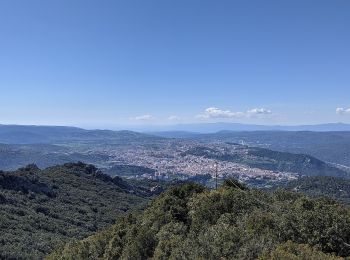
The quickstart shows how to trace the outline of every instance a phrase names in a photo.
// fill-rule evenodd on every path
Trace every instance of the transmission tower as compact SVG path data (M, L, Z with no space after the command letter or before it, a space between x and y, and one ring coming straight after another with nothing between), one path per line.
M215 162L214 166L215 168L215 188L217 191L218 185L218 162Z

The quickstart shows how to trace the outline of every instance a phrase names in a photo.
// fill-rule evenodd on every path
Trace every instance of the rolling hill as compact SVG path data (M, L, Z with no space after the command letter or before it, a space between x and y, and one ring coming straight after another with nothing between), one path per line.
M256 147L249 147L233 143L231 144L234 148L234 153L212 148L208 148L207 146L199 146L188 150L182 154L183 156L190 155L198 156L216 160L219 161L224 161L237 163L260 169L268 170L272 171L289 172L297 173L301 175L312 176L329 176L340 177L350 179L350 173L326 163L309 155L301 154L295 154L275 151L268 149Z
M43 126L9 125L0 125L0 143L7 144L88 144L98 144L102 145L107 144L125 144L129 142L133 143L134 142L155 141L163 138L125 130L121 131L103 130L88 130L76 127L56 126Z
M102 173L93 166L80 163L71 163L60 166L56 166L41 170L34 165L30 165L13 172L0 172L0 259L40 259L58 245L73 239L81 239L90 235L113 224L116 217L129 211L143 208L153 194L150 190L130 184L118 177L113 178Z
M152 147L161 146L167 143L167 139L150 135L128 131L92 130L70 127L38 126L0 125L0 170L14 170L25 165L33 163L37 164L40 168L44 168L55 165L71 162L81 161L102 167L111 158L110 154L114 153L109 150L115 150L121 147L132 147L147 146Z
M350 166L350 153L348 152L350 149L350 131L317 132L303 131L246 131L242 132L234 131L219 131L221 132L206 134L187 133L182 135L175 133L174 136L182 138L186 138L205 143L220 142L244 143L250 146L256 146L284 152L308 154L324 161ZM169 137L173 137L172 133L160 133L160 136Z
M16 144L0 144L0 170L14 170L20 167L30 164L35 164L39 167L42 168L71 162L82 161L93 164L98 165L108 160L111 157L105 154L88 152L88 153L77 151L65 146L54 145L48 144L24 144L20 145Z

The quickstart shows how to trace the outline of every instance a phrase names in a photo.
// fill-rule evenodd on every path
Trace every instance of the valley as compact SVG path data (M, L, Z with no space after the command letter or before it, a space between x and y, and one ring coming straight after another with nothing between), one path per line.
M217 175L220 183L226 178L232 177L249 184L259 187L267 187L276 183L284 183L298 178L302 176L328 176L350 178L349 170L331 163L327 163L307 154L298 154L282 151L274 151L269 143L273 138L267 139L267 133L262 132L260 141L254 142L246 137L244 141L240 140L243 136L234 137L232 133L221 133L195 136L191 138L178 138L162 137L129 131L86 130L78 128L16 126L18 131L14 131L14 126L0 126L0 140L9 142L0 145L0 169L7 170L13 170L34 162L38 167L43 168L64 163L81 161L95 165L107 174L137 179L161 180L165 181L180 180L210 176L207 180L209 186L213 186L217 168ZM247 133L244 135L258 137L258 133ZM138 170L130 171L131 167L139 167ZM21 133L17 139L14 133ZM14 143L18 139L23 143ZM287 144L288 140L279 143ZM36 138L32 138L35 131ZM276 134L276 140L280 136ZM118 168L117 172L112 170ZM316 137L320 133L315 133ZM119 169L124 166L124 170Z
M232 203L238 203L245 208L243 201L250 201L252 207L244 213L246 217L253 218L263 210L263 217L278 214L278 207L289 213L280 219L282 224L290 213L299 216L298 205L307 199L301 192L318 200L308 202L321 207L323 197L327 196L327 205L347 216L339 207L348 207L350 200L350 175L347 168L323 161L313 156L274 150L262 143L232 142L232 137L220 139L210 137L172 138L127 131L111 131L62 128L17 126L19 135L16 140L16 131L6 135L5 126L1 126L0 139L4 143L0 145L0 194L0 226L2 231L0 242L0 257L7 259L41 259L49 254L51 259L89 258L90 252L95 260L100 253L107 254L104 258L113 259L115 255L152 254L164 254L169 256L170 252L163 252L151 245L149 253L123 245L120 252L111 252L106 242L118 239L116 233L120 228L141 233L132 239L137 243L143 243L143 232L154 232L140 227L139 221L159 211L166 222L165 229L174 222L167 216L181 214L185 220L193 216L183 211L192 210L190 203L174 202L175 214L167 203L159 209L157 205L166 197L166 201L180 200L178 192L199 192L199 196L213 197L205 203L215 207L210 201L222 197L225 201L220 204L211 217L209 213L204 213L211 219L219 211L223 218L232 211L226 207ZM258 246L260 240L249 240L250 224L244 218L237 218L241 226L230 226L235 230L240 229L241 248L235 251L240 257L247 256L245 250L256 248L251 257L264 254ZM199 247L196 254L200 255L204 245L200 242L210 226L200 226L195 227L183 227L192 237ZM288 237L296 243L300 241L289 236L287 231L283 240L273 233L275 246L264 244L265 249L273 250L276 245L289 246L286 242ZM322 253L335 252L339 255L348 255L347 248L340 249L334 244L330 249L324 244L316 242L312 245L323 246ZM160 245L165 242L157 237L165 231L158 230L159 235L151 234L149 238ZM294 210L284 207L284 200L294 202ZM133 218L132 225L121 226L129 217ZM281 188L289 191L280 202ZM238 197L242 192L248 196L242 200ZM197 230L204 233L198 237L194 235ZM345 227L341 234L347 240ZM220 191L214 191L217 182ZM95 249L95 243L99 243L101 247ZM209 251L202 256L212 256ZM183 225L182 220L174 225ZM301 221L298 228L304 228ZM255 194L252 199L248 193ZM307 237L314 237L308 232ZM339 204L328 198L336 200Z

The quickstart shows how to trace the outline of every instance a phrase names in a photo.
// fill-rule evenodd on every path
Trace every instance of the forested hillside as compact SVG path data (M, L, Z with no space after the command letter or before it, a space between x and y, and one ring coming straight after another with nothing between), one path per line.
M285 188L291 190L298 191L307 194L311 196L326 196L337 200L346 204L350 205L350 180L348 180L326 176L314 176L312 177L304 177L297 180L292 181L287 184Z
M136 210L144 207L153 193L148 189L131 185L118 177L113 178L102 173L93 166L80 163L70 163L41 170L34 165L30 165L14 172L0 172L0 259L39 259L59 245L71 239L81 239L115 223L116 217L130 210Z
M312 199L300 193L287 192L279 190L273 193L266 193L258 190L250 189L235 181L231 180L226 182L219 190L210 191L202 186L194 184L188 184L170 189L161 195L141 214L130 214L119 219L116 224L106 230L79 242L72 242L52 253L47 259L228 259L340 259L339 257L350 256L350 209L328 199Z

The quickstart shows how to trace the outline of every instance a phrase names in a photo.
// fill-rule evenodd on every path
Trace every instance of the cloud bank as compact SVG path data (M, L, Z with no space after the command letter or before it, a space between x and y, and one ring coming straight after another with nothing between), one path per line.
M346 114L350 114L350 108L336 108L336 113L342 115Z
M222 118L220 119L231 118L254 117L259 116L264 116L272 114L272 111L264 108L256 108L250 109L245 112L236 112L228 110L223 110L216 107L210 107L206 109L205 109L204 113L197 115L196 118L203 119L212 119L216 118L217 119Z
M132 120L139 121L147 121L154 120L155 118L154 116L147 114L146 115L142 115L134 117L129 118Z
M181 117L174 115L172 115L167 118L167 119L171 121L180 121L181 119Z

